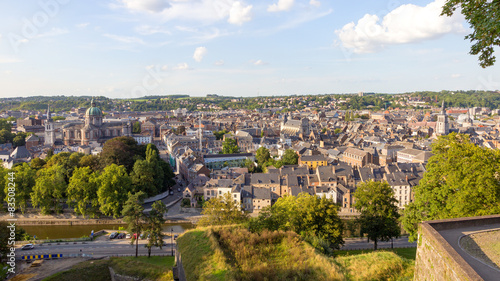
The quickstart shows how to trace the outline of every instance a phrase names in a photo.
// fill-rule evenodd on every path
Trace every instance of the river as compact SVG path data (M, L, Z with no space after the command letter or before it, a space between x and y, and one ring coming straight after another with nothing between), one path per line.
M94 230L96 232L103 229L114 230L119 230L119 227L127 228L125 224L96 224L94 225L41 225L19 226L21 228L25 229L28 234L32 235L36 235L36 239L51 239L74 238L79 238L83 236L90 236L91 231ZM163 232L169 232L173 229L173 233L181 233L186 230L191 229L195 227L192 223L169 223L163 225Z

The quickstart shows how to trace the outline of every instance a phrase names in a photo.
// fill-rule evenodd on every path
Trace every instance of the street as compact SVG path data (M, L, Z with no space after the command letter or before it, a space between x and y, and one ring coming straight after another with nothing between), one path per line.
M135 255L135 245L130 244L131 239L113 239L115 240L110 240L87 242L84 244L81 242L69 242L38 244L35 245L34 249L30 250L21 250L20 248L16 249L16 257L19 258L24 255L62 254L65 257L80 255L100 256ZM160 249L156 247L152 247L151 255L171 255L172 249L171 238L167 236L164 239L165 245ZM139 244L138 251L140 255L147 255L148 251L145 245L148 240L139 240Z
M348 250L369 249L373 249L373 241L367 242L367 238L350 238L345 240L345 244L339 250ZM408 237L401 237L393 240L393 244L394 248L398 248L417 247L417 243L415 242L411 243L408 241ZM383 242L379 241L378 244L378 248L391 248L391 241L387 242Z

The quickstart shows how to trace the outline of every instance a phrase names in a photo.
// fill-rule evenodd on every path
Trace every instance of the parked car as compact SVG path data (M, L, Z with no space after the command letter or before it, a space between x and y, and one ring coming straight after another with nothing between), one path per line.
M175 236L174 234L174 239L175 241L178 237L177 233Z
M125 238L126 234L124 233L120 233L117 237L118 239L122 239Z
M174 194L174 191L172 190L170 190L169 194L172 195Z
M124 238L129 239L131 238L131 234L126 234L126 237Z
M145 238L145 237L144 233L141 233L139 238L141 239L141 240Z
M114 233L111 233L109 237L110 239L114 239L117 238L118 233L116 232L112 232Z
M25 250L30 250L34 248L34 245L32 244L27 244L25 245L20 249Z

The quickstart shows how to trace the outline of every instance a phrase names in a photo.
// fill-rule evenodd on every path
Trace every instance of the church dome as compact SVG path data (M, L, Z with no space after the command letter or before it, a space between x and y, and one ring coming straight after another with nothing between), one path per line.
M92 99L91 103L91 107L87 109L86 114L86 116L102 116L102 112L96 105L93 99Z

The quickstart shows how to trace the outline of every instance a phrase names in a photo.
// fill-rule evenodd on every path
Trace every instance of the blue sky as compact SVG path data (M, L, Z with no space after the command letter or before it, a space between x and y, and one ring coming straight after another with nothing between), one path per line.
M378 1L274 0L270 1L228 0L57 0L17 1L11 0L0 2L0 97L43 95L102 95L115 98L131 98L150 95L187 94L194 96L212 94L242 96L374 92L392 93L425 90L500 90L499 65L484 69L478 65L477 57L468 54L470 45L463 37L471 31L462 16L439 17L444 0L426 1Z

